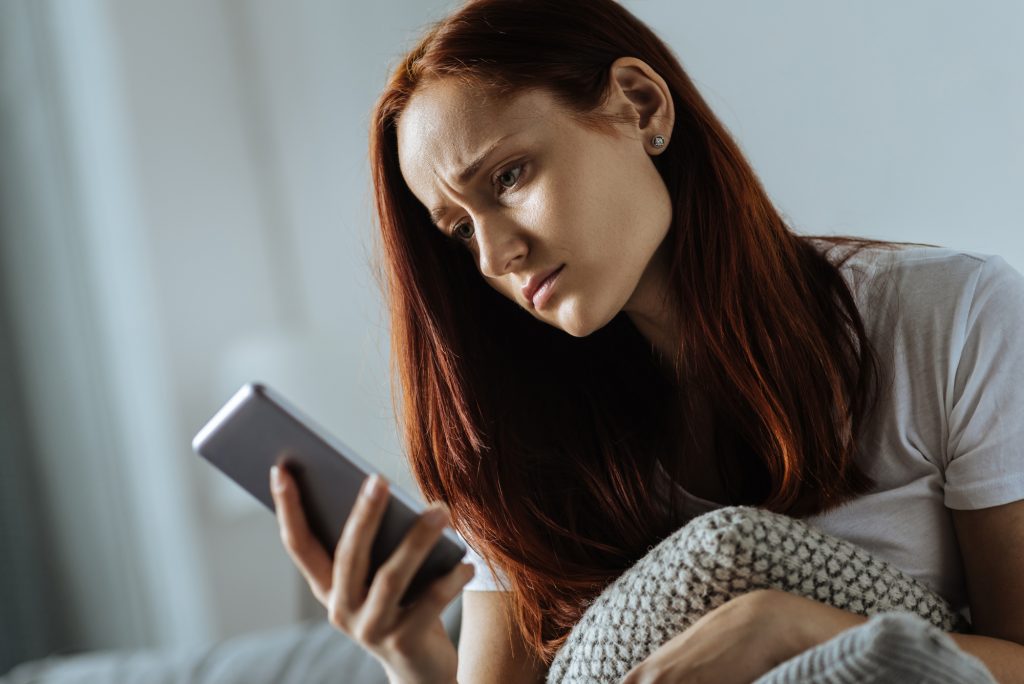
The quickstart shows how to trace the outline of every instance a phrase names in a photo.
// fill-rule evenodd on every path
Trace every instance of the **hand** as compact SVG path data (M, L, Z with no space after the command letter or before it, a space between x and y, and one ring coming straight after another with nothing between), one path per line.
M626 674L621 684L663 684L667 683L704 684L748 684L780 664L809 647L806 634L795 628L797 615L789 611L789 597L800 598L780 591L758 590L735 598L706 614L687 629L661 646Z
M441 534L448 519L444 506L433 506L419 518L388 560L379 567L368 590L366 581L372 543L388 503L387 483L381 478L372 492L368 486L373 478L367 479L343 529L332 560L308 528L295 483L282 465L272 470L271 485L283 545L305 578L317 600L326 607L331 624L357 642L383 664L390 681L406 684L431 683L451 684L456 681L457 654L440 618L441 611L456 597L473 573L473 565L461 563L448 573L434 581L415 602L403 608L397 604L413 576ZM273 470L279 472L278 481L274 481Z

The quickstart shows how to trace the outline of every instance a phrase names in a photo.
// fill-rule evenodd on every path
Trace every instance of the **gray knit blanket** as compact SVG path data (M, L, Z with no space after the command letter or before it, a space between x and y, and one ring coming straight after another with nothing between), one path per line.
M804 596L867 617L871 620L791 659L757 680L756 684L824 684L858 682L885 684L932 682L943 684L996 684L981 661L959 649L946 632L970 632L970 624L941 597L919 581L854 544L826 534L797 519L749 506L724 507L697 517L665 539L604 590L586 610L555 657L547 675L548 684L619 683L631 668L707 613L735 597L759 589L776 589Z

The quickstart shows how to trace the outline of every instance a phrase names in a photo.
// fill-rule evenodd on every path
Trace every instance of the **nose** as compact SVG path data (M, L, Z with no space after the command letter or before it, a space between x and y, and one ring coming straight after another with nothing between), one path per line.
M510 272L518 260L526 254L527 247L520 229L506 218L493 215L486 219L482 217L474 221L475 235L479 253L479 268L483 275L494 278L500 277Z

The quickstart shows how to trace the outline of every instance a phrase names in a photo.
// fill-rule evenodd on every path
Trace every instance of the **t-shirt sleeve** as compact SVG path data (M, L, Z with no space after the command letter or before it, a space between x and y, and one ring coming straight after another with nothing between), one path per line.
M466 542L467 552L462 561L472 564L475 570L473 577L463 586L463 591L509 591L507 577L496 567L497 575L493 574L488 567L486 561Z
M999 256L988 256L979 271L975 289L966 312L965 325L954 328L964 331L962 348L956 365L948 419L948 435L944 498L946 506L953 509L980 509L1024 499L1024 276Z

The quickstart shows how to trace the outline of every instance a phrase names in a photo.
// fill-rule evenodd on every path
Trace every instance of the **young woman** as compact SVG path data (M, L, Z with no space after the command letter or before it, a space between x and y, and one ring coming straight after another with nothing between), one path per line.
M591 598L694 514L729 504L755 505L809 520L825 531L855 542L929 584L972 618L977 634L954 636L1004 683L1024 678L1024 348L1024 278L1001 259L935 247L797 235L785 224L737 146L669 50L650 29L612 0L479 0L437 23L395 69L374 111L371 156L391 318L392 347L406 448L423 496L442 505L421 520L365 589L368 551L386 499L384 482L370 482L331 559L310 539L291 480L282 474L276 494L284 544L336 626L376 655L394 682L537 682ZM728 603L653 653L644 667L661 681L745 682L865 619L788 593L757 592ZM472 548L476 572L466 563L440 579L422 600L400 611L397 599L448 519ZM464 617L458 654L445 633L438 614L464 587Z

